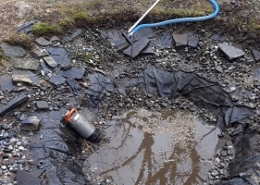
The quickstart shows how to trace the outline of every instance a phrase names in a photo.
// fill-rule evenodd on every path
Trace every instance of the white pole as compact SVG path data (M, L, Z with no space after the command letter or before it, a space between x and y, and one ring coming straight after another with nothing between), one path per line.
M128 30L128 33L131 33L135 27L139 24L150 11L161 1L159 0L157 0L146 12L141 16L143 17L140 17L136 23Z

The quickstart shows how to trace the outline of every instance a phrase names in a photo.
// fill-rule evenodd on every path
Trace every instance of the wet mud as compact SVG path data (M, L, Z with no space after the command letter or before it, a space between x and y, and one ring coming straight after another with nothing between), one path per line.
M207 182L208 172L211 167L212 156L214 155L219 133L215 126L209 126L198 117L186 111L176 110L172 110L162 113L148 111L144 109L139 109L130 111L121 116L114 117L111 122L107 123L109 126L105 130L107 138L107 142L102 144L98 150L89 156L84 165L86 172L93 175L96 179L100 178L110 178L116 184L171 184L181 185L186 184L202 184Z

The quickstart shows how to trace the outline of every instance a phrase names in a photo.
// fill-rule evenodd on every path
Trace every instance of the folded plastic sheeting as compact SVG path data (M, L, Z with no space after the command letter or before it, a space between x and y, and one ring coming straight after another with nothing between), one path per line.
M258 128L252 128L248 129L244 132L239 134L234 140L233 144L236 152L235 151L235 156L234 160L229 164L228 172L229 170L229 179L221 182L216 185L259 185L260 183L260 154L259 147L260 135L258 134L258 130L260 129L259 125Z
M229 126L230 124L238 121L249 116L251 112L251 109L247 107L239 105L235 105L231 98L229 94L223 90L217 82L212 82L205 79L195 74L181 71L173 72L166 71L152 66L150 66L139 74L138 78L126 78L120 79L120 86L117 86L119 92L126 92L125 88L137 86L141 87L147 93L160 97L164 97L175 98L181 95L185 96L195 103L200 107L206 108L211 110L216 114L221 114L224 118L226 126ZM93 106L97 107L102 98L107 94L113 91L116 80L114 80L114 84L108 77L100 74L94 74L89 76L90 82L90 86L88 90L87 95L92 103L92 107ZM125 96L126 94L121 94Z

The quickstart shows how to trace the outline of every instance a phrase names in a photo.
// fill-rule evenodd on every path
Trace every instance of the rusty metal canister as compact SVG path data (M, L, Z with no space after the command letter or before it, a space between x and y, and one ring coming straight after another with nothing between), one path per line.
M73 109L66 113L65 117L65 121L76 131L84 138L87 139L92 142L98 142L102 139L102 135L99 131L94 125L90 123L88 119L78 112L77 109L73 108Z

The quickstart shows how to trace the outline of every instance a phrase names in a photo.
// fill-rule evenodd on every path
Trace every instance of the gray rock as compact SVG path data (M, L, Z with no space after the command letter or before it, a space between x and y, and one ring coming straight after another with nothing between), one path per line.
M74 79L82 79L83 75L84 77L85 69L83 68L78 68L72 67L72 68L65 70L59 70L58 68L57 73L58 74L64 77Z
M64 40L64 41L69 42L73 40L75 38L81 34L82 34L83 30L82 32L82 29L77 29L70 35L65 37Z
M14 64L14 67L18 69L33 70L37 70L39 66L39 65L38 61L33 58L29 56L22 58L14 58L12 59Z
M242 50L231 45L224 43L222 44L220 44L218 45L220 50L223 52L228 59L228 60L232 61L232 60L236 59L245 55L245 52Z
M211 36L211 39L215 41L218 41L223 42L228 38L226 36L219 34L215 34Z
M44 38L42 37L40 37L35 40L35 41L38 45L43 46L49 46L50 44L50 42Z
M48 103L45 101L36 101L36 105L38 110L48 110L49 108Z
M53 68L57 66L58 65L56 61L50 56L45 56L47 57L43 57L44 60L48 65L49 66Z
M26 55L26 51L21 47L17 46L14 46L5 42L3 42L2 44L1 42L1 47L6 57L14 58L18 58L23 57Z
M15 83L25 83L31 85L35 85L39 83L39 79L37 75L34 74L30 71L14 70L13 73L12 78Z
M34 131L39 129L40 124L41 120L37 118L39 117L36 116L32 116L27 118L26 119L21 121L20 125L20 129L26 131ZM21 145L18 145L18 142L17 145L19 146Z
M125 54L133 58L134 58L139 55L142 51L143 50L145 49L148 44L149 44L150 40L145 37L142 37L142 38L130 46L125 50L122 52Z
M62 84L66 82L66 79L63 77L59 75L55 75L51 76L51 78L49 80L52 84L57 85L58 85Z
M188 38L188 46L192 48L196 48L197 47L199 42L199 38L195 36L192 36Z
M175 42L175 48L177 49L181 49L185 48L188 42L188 35L186 34L173 34L173 38Z
M14 86L12 82L12 77L10 75L6 74L1 76L0 77L0 86L2 91L10 91L14 89Z
M253 50L251 51L255 61L257 62L260 61L260 51L256 50Z
M45 56L48 56L49 54L45 49L35 48L32 50L32 55L36 58L41 58Z
M27 95L23 94L19 95L7 103L7 104L0 107L0 116L4 115L6 113L11 110L12 110L16 107L24 103L29 100L29 97Z
M216 66L216 71L220 73L223 73L223 69L222 66Z
M41 183L40 179L27 172L20 170L18 170L16 176L17 184L20 185L40 185Z
M61 39L56 36L52 36L50 40L51 43L59 42L60 40Z

